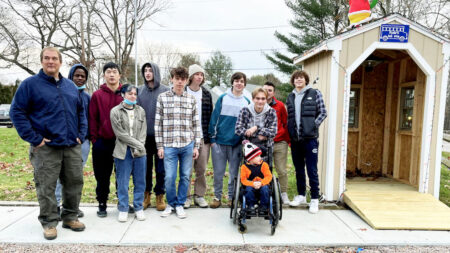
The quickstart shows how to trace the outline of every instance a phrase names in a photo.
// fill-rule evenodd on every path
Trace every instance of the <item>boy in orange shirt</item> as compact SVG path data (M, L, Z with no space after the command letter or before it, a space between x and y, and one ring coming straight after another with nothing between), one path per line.
M246 140L243 142L244 148L245 163L241 167L241 182L245 187L244 194L246 201L246 208L252 212L254 209L254 205L258 203L258 199L256 197L259 191L259 213L263 214L267 212L269 205L270 192L269 185L272 180L272 175L268 164L261 159L262 152L260 148Z

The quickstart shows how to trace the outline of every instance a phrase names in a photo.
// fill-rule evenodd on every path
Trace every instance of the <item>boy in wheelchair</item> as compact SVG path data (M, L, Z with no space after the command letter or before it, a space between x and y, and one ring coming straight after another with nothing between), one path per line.
M245 161L241 167L241 183L245 186L244 193L246 202L246 206L244 207L249 214L255 215L256 213L255 205L259 203L258 214L263 215L268 212L270 197L270 190L269 185L272 180L272 175L268 164L261 159L262 152L259 147L247 141L243 141Z

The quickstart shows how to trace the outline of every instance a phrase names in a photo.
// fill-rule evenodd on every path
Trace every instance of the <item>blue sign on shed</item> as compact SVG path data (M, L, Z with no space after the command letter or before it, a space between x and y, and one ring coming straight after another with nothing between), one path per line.
M406 43L408 42L409 32L409 25L393 24L382 24L380 28L380 42L393 42Z

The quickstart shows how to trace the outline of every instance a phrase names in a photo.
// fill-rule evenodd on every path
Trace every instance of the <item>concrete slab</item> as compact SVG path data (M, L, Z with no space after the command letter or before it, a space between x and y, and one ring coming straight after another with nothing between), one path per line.
M450 231L433 231L411 230L374 230L354 212L350 210L333 210L332 212L355 233L364 241L361 245L450 245Z
M61 223L57 226L58 236L55 240L49 241L44 239L42 227L37 219L39 212L38 208L14 224L14 226L10 226L0 232L0 242L21 243L81 243L114 244L118 244L130 225L129 223L121 223L117 222L117 209L113 208L108 208L108 217L104 218L98 218L96 215L96 208L90 207L92 208L83 208L85 215L85 217L79 220L86 224L86 230L83 232L76 232L62 228Z
M244 237L245 244L289 245L297 244L306 245L317 245L326 246L331 245L335 246L340 245L358 245L363 242L356 234L338 219L335 216L330 210L322 210L317 214L311 214L306 210L283 210L283 218L280 222L273 237L270 234L270 226L268 221L262 218L258 218L249 220L247 226L248 230ZM236 225L235 233L238 233Z
M188 216L185 220L177 218L175 213L165 218L160 217L160 213L154 209L148 209L144 211L147 217L146 221L138 221L136 220L127 222L132 224L124 236L120 243L125 245L130 244L134 245L139 244L160 244L202 244L225 245L242 245L244 242L242 235L235 229L229 216L229 209L225 208L213 209L208 209L193 208L185 210ZM134 217L130 215L129 218Z
M0 206L0 231L4 230L7 227L13 224L28 215L32 212L39 209L37 208L39 207L27 207L5 206Z

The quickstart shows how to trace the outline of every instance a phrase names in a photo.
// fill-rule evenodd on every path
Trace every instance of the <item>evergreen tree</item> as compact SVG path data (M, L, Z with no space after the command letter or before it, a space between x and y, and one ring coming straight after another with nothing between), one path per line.
M223 83L227 84L229 87L229 81L231 77L232 71L232 63L231 58L224 55L219 51L215 51L209 60L208 58L204 65L206 73L206 80L211 81L211 87L218 86Z
M294 19L290 21L290 25L298 31L287 35L282 34L277 31L275 33L276 38L285 45L290 55L283 54L279 51L274 51L272 55L266 54L266 58L273 64L277 70L290 75L297 68L293 63L293 57L299 55L318 44L321 41L333 35L336 35L340 30L346 26L347 20L348 0L286 0L286 4L294 12Z

